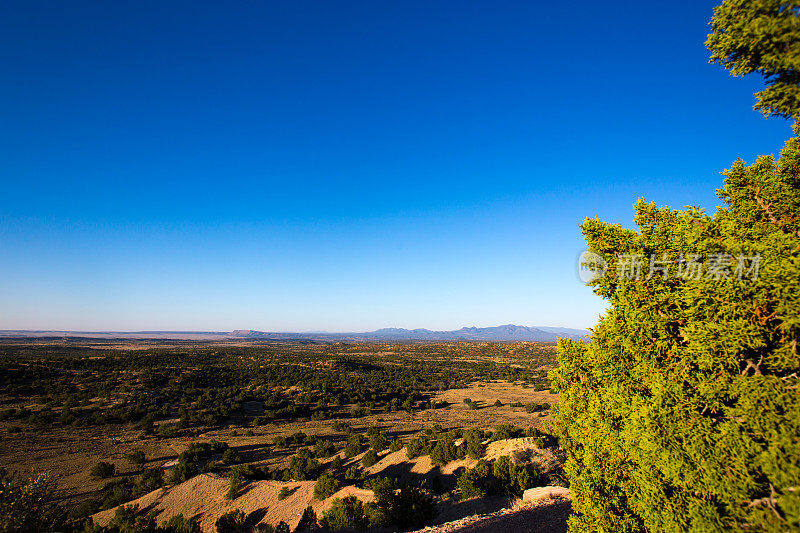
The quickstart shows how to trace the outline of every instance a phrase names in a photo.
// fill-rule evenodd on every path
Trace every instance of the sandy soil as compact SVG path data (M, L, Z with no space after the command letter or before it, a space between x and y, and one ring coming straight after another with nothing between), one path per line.
M259 481L248 481L236 499L229 501L224 498L229 486L227 477L214 474L202 474L175 486L154 491L125 505L138 505L141 511L158 510L157 523L162 523L177 514L197 518L204 531L213 531L217 518L230 510L239 509L247 515L249 524L286 522L294 529L309 504L319 516L330 507L334 499L352 495L365 502L374 500L372 491L352 486L344 487L324 501L313 500L314 481L293 482ZM393 453L383 452L378 462L365 470L368 476L380 475L403 480L412 474L449 477L449 483L453 485L456 475L465 468L472 468L477 461L469 459L454 461L441 468L435 467L428 456L409 459L404 449ZM438 523L459 520L466 516L498 513L511 503L503 496L458 501L446 500L439 505ZM552 455L550 451L537 449L531 437L493 442L488 445L486 457L492 461L502 455L512 455L515 451L528 452L533 461L549 461ZM93 515L99 525L107 525L114 515L116 507ZM293 493L283 500L278 500L278 494L283 487L294 489ZM358 462L359 456L351 459L350 463Z
M244 485L239 496L233 500L225 500L224 496L229 486L227 478L214 474L202 474L184 482L167 489L159 489L125 505L138 505L141 511L158 511L157 523L160 524L177 514L198 518L203 531L215 531L214 524L221 515L237 508L247 515L249 524L268 523L275 525L281 521L287 522L292 530L296 527L306 507L311 505L319 516L331 506L333 499L353 495L366 502L373 499L372 491L350 486L342 488L332 496L323 501L313 500L314 481L295 482L251 481ZM116 507L94 515L95 522L106 526L114 516ZM282 501L277 498L282 487L294 489L293 493Z

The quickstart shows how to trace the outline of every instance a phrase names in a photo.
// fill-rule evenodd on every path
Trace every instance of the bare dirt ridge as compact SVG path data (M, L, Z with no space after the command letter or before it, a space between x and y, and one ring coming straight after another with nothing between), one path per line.
M353 486L344 486L332 496L322 501L313 498L315 481L282 482L269 480L248 481L234 500L226 500L224 496L229 486L228 478L217 474L204 473L169 488L158 489L123 505L137 505L140 512L157 511L157 523L161 524L177 514L197 519L203 531L215 532L215 522L224 513L237 509L245 513L250 524L267 523L274 525L284 520L294 530L307 506L311 506L319 517L330 508L334 499L352 495L364 502L373 501L373 491ZM514 512L506 508L513 503L504 497L495 496L468 500L443 499L439 504L439 513L436 520L443 529L429 528L424 531L462 531L448 528L459 527L476 528L483 524L550 523L561 524L568 514L568 500L528 502L519 506ZM404 449L394 453L384 452L377 463L366 469L366 474L399 477L409 473L425 476L441 474L450 475L475 465L477 460L465 459L451 462L441 468L434 466L428 456L409 459ZM530 454L532 462L546 463L551 460L552 451L535 448L534 439L521 438L492 442L487 448L487 458L491 460L503 455L518 453ZM92 515L98 525L108 525L116 511L116 507ZM284 486L293 491L288 497L279 501L278 496ZM551 531L551 529L530 529L530 531ZM475 529L475 531L492 531L492 529ZM528 531L515 528L511 531Z

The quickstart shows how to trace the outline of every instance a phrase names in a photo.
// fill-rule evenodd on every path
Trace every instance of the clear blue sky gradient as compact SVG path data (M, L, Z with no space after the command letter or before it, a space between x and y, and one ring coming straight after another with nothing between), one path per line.
M765 119L751 109L760 78L735 79L708 61L704 44L714 2L424 2L420 1L268 2L79 2L10 0L0 8L0 329L179 330L361 331L390 326L440 329L503 324L591 326L605 305L577 280L575 262L584 245L577 225L587 216L630 225L637 197L676 207L698 204L713 212L722 171L739 157L751 162L759 154L777 153L791 132L786 121Z

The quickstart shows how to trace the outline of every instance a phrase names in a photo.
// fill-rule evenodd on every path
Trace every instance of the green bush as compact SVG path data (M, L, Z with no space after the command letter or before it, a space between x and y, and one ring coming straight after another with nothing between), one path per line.
M539 480L539 475L532 476L525 466L516 466L508 456L501 456L491 465L482 458L473 469L467 470L458 478L457 482L463 498L481 497L492 494L504 494L514 497L520 497L524 491Z
M610 270L589 283L609 303L588 344L559 339L559 367L550 375L560 399L554 410L554 428L567 455L565 470L570 480L575 514L569 521L569 531L687 531L710 532L735 530L780 532L800 530L800 394L800 350L800 136L788 140L778 160L762 155L751 166L738 159L725 174L724 186L716 193L724 203L711 217L698 207L675 210L640 201L635 205L638 231L588 218L581 226L590 250L606 260ZM800 117L796 54L786 53L800 38L796 4L771 0L726 1L716 10L710 42L716 60L734 69L734 73L762 72L778 83L760 94L759 106L763 111ZM653 258L637 275L637 258ZM792 75L780 72L790 62Z
M285 486L284 485L279 492L278 496L278 500L281 501L287 498L296 491L296 488L290 488ZM316 484L315 486L315 497L316 495Z
M344 452L346 458L350 458L354 457L362 452L364 448L363 441L363 437L360 435L354 435L349 438L345 447Z
M181 514L171 516L161 527L165 533L201 533L201 528L197 521L190 518L186 518Z
M192 477L197 474L197 465L193 462L189 462L179 459L179 461L171 471L170 480L171 483L180 483Z
M245 525L246 517L242 511L238 509L234 509L220 516L215 523L216 531L219 533L243 533Z
M164 484L164 471L160 468L156 467L154 468L145 469L141 477L134 487L134 494L139 495L145 494L162 487Z
M424 527L435 517L437 513L434 501L424 488L422 482L412 482L408 483L390 497L387 515L389 521L402 529L418 529Z
M444 438L438 441L431 452L430 455L432 463L437 466L443 466L452 461L460 457L459 449L455 445L454 439L452 438Z
M307 530L316 529L318 522L316 514L311 506L308 506L304 511L298 524L294 531L298 532Z
M469 498L486 496L489 490L490 479L490 467L487 461L481 459L474 468L467 470L458 478L457 483L463 498L467 499Z
M101 504L101 509L104 510L109 509L129 501L133 498L133 493L126 480L124 479L118 479L106 485L103 489L104 494Z
M358 464L353 464L345 471L345 480L355 483L358 483L362 481L366 478L366 475L362 469Z
M423 435L409 440L406 446L406 450L408 458L411 459L424 455L428 455L432 451L431 440L429 437Z
M314 479L317 475L319 468L319 462L313 456L312 452L307 448L301 448L295 455L291 457L288 466L287 471L290 478L298 481Z
M115 473L115 465L109 462L103 461L97 463L91 468L90 473L93 477L96 477L102 479L113 477Z
M381 432L382 433L375 433L369 435L369 444L372 450L376 452L382 451L388 447L388 439L385 433Z
M236 464L242 462L242 458L236 450L232 448L227 448L222 455L222 461L229 465Z
M144 465L146 461L146 457L144 451L136 451L126 455L126 457L130 463L136 466L140 467Z
M314 455L319 458L325 458L329 457L334 454L336 450L335 446L332 442L325 440L320 439L316 443L314 447Z
M367 468L373 465L378 461L378 457L376 452L374 449L370 449L363 456L361 461L363 466Z
M345 529L364 529L370 524L365 514L363 503L354 496L348 496L344 498L336 498L332 503L332 507L327 511L323 513L323 517L320 523L323 527L327 527L333 531L337 531Z
M437 515L434 500L424 488L423 481L414 479L398 489L396 482L389 478L374 478L370 484L375 496L375 502L364 507L371 527L384 527L393 525L403 529L417 529L426 525Z
M243 479L238 472L232 472L229 478L229 486L228 490L225 495L225 500L231 500L235 499L238 495L240 490L243 483Z
M156 531L156 516L158 512L154 510L147 514L139 514L138 504L128 506L120 506L116 509L115 514L109 525L110 531L131 532L152 532Z
M335 478L328 474L324 474L316 481L314 488L314 498L318 500L323 500L331 496L339 489L339 485Z

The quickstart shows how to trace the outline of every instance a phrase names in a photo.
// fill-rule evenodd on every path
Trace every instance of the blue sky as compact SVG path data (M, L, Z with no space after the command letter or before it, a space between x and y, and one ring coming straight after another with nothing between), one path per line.
M630 225L637 197L676 207L698 204L713 212L722 171L736 159L777 152L791 132L786 121L765 119L751 109L760 78L732 79L721 67L708 64L704 45L714 1L596 3L356 1L332 2L39 2L11 0L0 11L0 329L179 330L361 331L384 327L447 329L508 324L590 327L605 306L577 278L575 265L583 244L578 225L587 216Z

